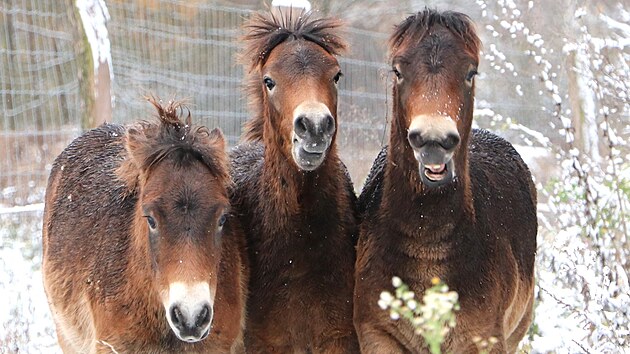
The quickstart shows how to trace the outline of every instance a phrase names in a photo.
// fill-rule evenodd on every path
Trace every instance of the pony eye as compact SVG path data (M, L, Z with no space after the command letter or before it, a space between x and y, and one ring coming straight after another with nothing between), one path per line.
M268 77L264 77L263 82L269 91L271 91L276 85L275 81L272 79Z
M335 84L339 84L338 83L340 79L343 75L344 74L340 71L334 76L333 80Z
M476 69L473 69L469 71L466 77L466 81L469 81L467 82L472 83L472 81L475 75L479 74L478 73Z
M146 216L147 222L151 230L155 230L157 226L156 222L154 218L150 216Z
M223 213L219 219L217 224L219 228L222 228L227 220L227 215Z
M402 75L401 74L396 67L393 67L392 70L396 76L398 80L401 80L402 79Z

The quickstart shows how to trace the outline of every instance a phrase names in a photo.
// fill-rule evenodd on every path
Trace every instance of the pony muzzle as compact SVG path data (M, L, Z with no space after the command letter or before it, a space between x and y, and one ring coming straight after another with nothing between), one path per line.
M455 123L452 119L442 116L432 116L422 115L414 118L408 132L408 140L414 154L414 158L418 161L420 175L422 183L429 187L437 187L451 182L456 176L455 166L453 160L453 155L460 142L460 137Z
M294 112L293 130L292 137L292 153L294 160L300 169L308 171L314 170L320 166L326 158L326 154L332 142L336 129L336 122L327 106L322 103L303 103L296 108Z
M186 283L176 282L169 285L168 299L164 304L168 323L177 338L185 342L192 343L200 341L206 338L210 332L212 322L214 313L213 308L213 299L208 282L202 282L190 284Z

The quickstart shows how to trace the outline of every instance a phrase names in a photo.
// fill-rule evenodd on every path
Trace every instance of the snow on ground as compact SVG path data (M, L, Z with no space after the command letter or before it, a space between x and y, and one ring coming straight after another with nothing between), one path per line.
M0 214L0 353L61 353L57 343L53 322L51 317L42 283L41 270L41 223L42 211L20 213Z
M20 208L22 212L0 213L0 324L0 353L61 353L57 343L53 324L43 288L41 276L41 207L34 206L30 208ZM564 354L585 352L579 347L589 333L581 324L580 313L566 304L572 302L579 290L562 288L557 281L559 274L552 272L549 262L558 262L559 257L569 257L569 252L562 256L556 247L571 248L568 237L574 233L570 230L554 235L548 230L541 228L539 235L539 252L537 260L537 299L534 317L534 325L536 334L531 340L525 339L522 353L551 353ZM623 348L616 348L600 348L602 353L625 353ZM553 248L553 261L544 250Z

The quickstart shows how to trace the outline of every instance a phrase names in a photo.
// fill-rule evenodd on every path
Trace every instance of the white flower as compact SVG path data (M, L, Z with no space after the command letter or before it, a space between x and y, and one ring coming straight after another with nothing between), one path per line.
M392 279L392 285L396 288L400 287L402 285L402 281L400 277L394 276Z
M416 296L415 295L412 291L407 291L403 293L401 298L403 299L401 300L407 301L412 299Z
M407 307L412 310L415 310L417 307L417 301L413 299L411 299L407 301Z
M394 298L391 293L387 292L388 291L384 291L380 293L380 298L378 302L379 307L384 310L388 308L391 305Z

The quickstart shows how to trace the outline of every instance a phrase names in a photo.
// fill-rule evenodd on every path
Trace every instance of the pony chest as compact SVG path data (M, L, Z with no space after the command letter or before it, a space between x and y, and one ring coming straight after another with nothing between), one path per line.
M276 228L258 234L255 241L251 245L249 251L252 256L253 270L252 279L261 287L289 292L293 289L308 289L307 291L317 292L318 287L325 288L336 287L335 282L346 283L344 277L352 274L352 268L354 264L354 251L350 236L344 228L338 225L329 224L292 223L280 228Z
M439 278L445 281L449 278L455 265L465 261L468 257L461 252L467 246L462 240L466 233L458 224L452 221L445 222L441 225L432 225L432 223L412 222L405 223L400 222L380 223L375 227L370 227L362 232L362 238L365 246L359 248L359 268L364 268L364 276L369 278L386 276L381 280L389 286L392 276L399 276L406 282L414 282L418 284L430 284L432 278Z
M254 237L260 248L264 248L270 252L278 252L283 253L295 251L299 254L306 253L310 254L325 251L327 247L344 238L347 231L346 221L341 219L337 206L333 201L321 200L310 201L309 203L300 203L296 201L284 202L287 196L281 195L276 198L270 198L267 203L262 203L257 213L252 219L252 230Z
M344 240L344 230L339 227L333 227L330 225L315 225L308 223L294 223L282 228L272 228L262 231L258 236L258 241L254 247L260 256L266 258L263 262L273 266L281 267L287 265L292 269L297 270L305 268L317 268L328 254L337 252L336 247L340 240Z

